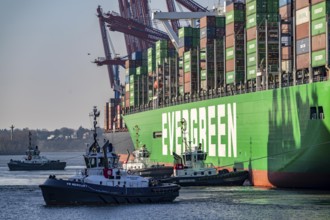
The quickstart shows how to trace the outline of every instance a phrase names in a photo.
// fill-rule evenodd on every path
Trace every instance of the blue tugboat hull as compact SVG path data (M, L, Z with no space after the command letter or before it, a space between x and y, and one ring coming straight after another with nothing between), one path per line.
M66 162L55 161L51 161L46 163L26 163L19 161L13 161L15 160L8 162L8 166L11 171L23 171L42 170L64 170L66 166Z
M40 185L44 199L47 205L102 205L138 203L156 203L171 202L175 200L175 198L179 196L179 192L180 186L172 184L162 184L158 186L142 188L131 188L91 184L52 178L48 178L44 184Z
M249 178L249 172L247 171L238 171L236 172L232 172L220 174L212 176L201 176L195 177L197 176L185 177L173 177L165 179L162 179L161 182L166 183L172 183L177 184L181 186L242 186L245 181Z

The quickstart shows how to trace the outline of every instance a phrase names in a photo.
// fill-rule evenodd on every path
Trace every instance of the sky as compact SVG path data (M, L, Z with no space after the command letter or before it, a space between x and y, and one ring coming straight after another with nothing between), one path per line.
M77 129L81 126L85 128L91 128L92 126L89 114L95 105L101 112L99 126L103 128L103 116L105 103L114 96L110 85L106 66L100 67L91 62L98 57L104 57L103 47L96 10L99 4L103 8L103 12L113 11L118 12L118 0L0 0L0 129L9 129L13 124L15 128L43 129L54 130L64 127ZM110 36L115 45L116 52L122 56L126 56L126 49L123 39L123 34L111 31ZM166 11L165 0L151 0L151 10L159 10ZM196 0L201 4L210 8L219 1L215 0ZM121 68L120 75L124 75L125 71ZM162 24L157 24L160 29Z

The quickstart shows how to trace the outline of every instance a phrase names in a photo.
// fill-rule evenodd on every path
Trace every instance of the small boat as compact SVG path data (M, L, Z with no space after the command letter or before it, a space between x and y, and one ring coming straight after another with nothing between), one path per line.
M58 160L50 160L44 156L40 156L40 151L36 145L36 147L32 147L31 142L31 137L32 135L30 131L29 134L29 145L25 155L22 160L12 160L12 158L8 164L9 170L14 171L21 171L42 170L64 170L66 166L66 162L62 162Z
M66 180L57 178L53 175L49 176L45 183L40 186L44 200L47 205L78 205L83 204L87 205L110 204L145 203L152 203L171 202L175 200L179 195L180 186L169 183L163 183L151 178L147 178L136 175L131 175L119 167L119 156L113 152L113 148L112 144L106 141L101 149L97 141L96 126L97 122L94 120L94 142L89 148L84 156L86 167L83 171L79 171L76 175ZM99 113L94 106L94 119L99 116Z
M181 186L241 186L247 180L249 176L249 172L244 170L238 171L234 171L230 172L226 169L218 171L211 163L204 163L207 157L207 153L202 150L200 146L192 148L188 145L184 136L185 127L183 124L182 129L183 144L187 147L185 151L182 155L182 157L177 154L173 151L174 161L174 170L173 175L169 178L162 179L161 181L165 183L173 183L178 184ZM182 119L181 123L184 124L186 120Z
M136 134L136 145L138 149L132 152L134 156L134 160L130 161L129 159L130 155L130 152L128 152L128 157L126 161L124 162L123 167L128 173L135 174L145 177L151 177L157 179L165 178L170 177L173 173L173 167L171 166L166 166L163 164L154 163L150 162L150 153L146 146L139 147L139 128L136 124L135 128Z

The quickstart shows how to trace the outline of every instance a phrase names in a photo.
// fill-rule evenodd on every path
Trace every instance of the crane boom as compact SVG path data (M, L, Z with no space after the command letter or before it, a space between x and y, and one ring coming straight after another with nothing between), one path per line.
M128 35L135 36L139 38L146 40L144 41L154 42L161 39L169 39L168 35L164 32L146 25L140 23L132 19L127 19L120 16L115 15L114 13L109 13L104 15L104 20L107 24L111 31L118 31L124 33Z
M106 27L102 14L102 10L100 6L98 6L97 10L98 14L99 22L101 33L103 44L105 56L107 60L110 60L111 58L111 54L109 46L109 44L106 31ZM113 69L111 65L107 65L109 78L110 81L110 85L112 89L114 85Z
M174 0L166 0L167 7L169 12L176 12L176 10ZM180 24L178 20L171 20L171 24L174 32L177 33L178 33L178 29L180 28Z
M176 0L176 2L177 2L185 7L192 12L208 12L207 8L206 8L202 6L196 2L192 0Z

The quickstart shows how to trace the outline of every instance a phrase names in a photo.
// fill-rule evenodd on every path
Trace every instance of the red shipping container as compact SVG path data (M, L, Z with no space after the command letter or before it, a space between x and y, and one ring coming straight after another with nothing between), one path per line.
M229 35L231 36L226 36L226 48L229 48L234 46L235 38L235 36L233 35Z
M296 57L296 62L297 70L301 70L309 67L310 61L310 54L308 53L304 53L306 54L301 54Z
M282 47L282 59L284 60L288 60L292 59L292 47L288 46L284 47Z
M279 14L281 15L281 19L287 20L287 19L292 17L291 8L291 4L286 4L288 5L285 5L279 8Z
M295 6L296 10L302 9L303 8L309 6L309 1L311 0L297 0L295 1L296 7Z
M216 25L216 17L214 16L204 16L206 17L202 17L200 20L200 28L209 27L215 27Z
M324 0L311 0L311 4L315 4L326 1Z
M226 7L226 11L227 13L233 10L234 8L234 4L230 4L228 5L227 3Z
M256 39L256 27L252 27L252 28L247 29L247 41L249 41L255 39Z
M184 74L184 82L187 83L189 82L190 84L191 80L191 72L188 72Z
M201 63L200 61L200 66L202 70L205 70L207 66L206 67L206 63L207 62L203 61Z
M226 36L227 36L235 34L239 34L244 35L245 22L244 24L244 22L233 22L231 23L226 25Z
M296 40L304 39L305 38L309 37L309 23L307 22L308 23L304 23L296 26Z
M320 34L322 35L313 36L312 39L312 49L313 53L315 51L326 49L326 34Z
M185 51L185 49L186 48L183 47L179 48L178 53L179 57L182 57Z
M213 44L214 43L214 39L202 38L200 40L200 48L206 48L208 44Z
M190 93L191 91L191 83L189 82L190 83L185 83L184 86L184 92L186 93Z
M230 72L235 70L234 69L235 64L234 59L230 60L226 60L226 72Z
M179 85L183 85L184 81L183 75L182 78L180 75L179 80Z

